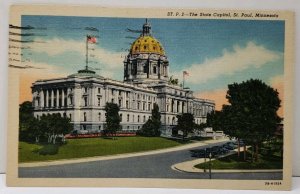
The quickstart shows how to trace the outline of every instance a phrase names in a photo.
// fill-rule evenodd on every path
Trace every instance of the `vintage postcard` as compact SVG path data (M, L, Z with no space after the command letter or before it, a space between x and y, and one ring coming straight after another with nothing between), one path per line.
M140 187L288 190L291 186L291 165L293 118L294 21L293 13L286 11L230 10L109 8L84 6L26 5L13 5L10 10L9 37L9 104L7 185L12 186L55 186Z

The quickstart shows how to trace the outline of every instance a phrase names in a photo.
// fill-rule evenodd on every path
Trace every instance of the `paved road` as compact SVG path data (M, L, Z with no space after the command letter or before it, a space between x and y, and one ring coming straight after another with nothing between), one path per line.
M190 149L176 151L152 155L139 156L128 158L117 159L71 164L67 164L51 166L37 167L19 167L19 177L29 177L56 178L60 177L61 178L173 178L196 179L205 179L209 178L208 173L189 173L176 171L170 168L174 164L194 159L196 158L191 157ZM276 173L272 172L270 173L213 173L211 178L218 179L244 179L277 180L282 179L282 173ZM194 149L209 147L207 146L202 146ZM214 145L220 144L219 142Z

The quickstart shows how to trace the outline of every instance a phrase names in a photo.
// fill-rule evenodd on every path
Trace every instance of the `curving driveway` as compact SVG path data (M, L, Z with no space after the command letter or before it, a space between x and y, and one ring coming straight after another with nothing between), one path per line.
M190 150L195 149L208 147L222 143L216 143L208 145L176 151L151 155L138 156L126 158L95 161L79 163L55 165L51 166L33 167L19 167L19 177L28 177L33 178L37 177L48 178L163 178L204 179L208 179L209 177L208 173L189 173L177 171L172 169L171 166L177 163L195 159L191 155ZM282 173L278 172L258 173L259 172L252 173L246 172L248 173L212 173L212 179L248 179L271 180L278 180L282 179Z

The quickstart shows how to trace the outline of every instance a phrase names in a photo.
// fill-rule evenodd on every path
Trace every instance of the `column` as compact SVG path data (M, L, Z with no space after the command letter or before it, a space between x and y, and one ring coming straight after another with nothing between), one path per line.
M70 104L69 93L70 95L70 88L67 88L67 105L65 106L69 106Z
M57 89L56 92L56 107L59 107L59 89Z
M168 66L166 66L165 69L165 75L168 76Z
M183 102L179 101L179 108L178 112L181 113L182 113L182 103Z
M95 99L95 90L98 88L94 86L92 86L91 89L91 98L90 96L91 100L91 104L89 105L94 106L96 104L95 101L96 97Z
M51 107L54 107L54 92L52 88L51 93Z
M64 107L65 105L65 89L63 89L65 88L61 89L61 106Z
M43 90L41 90L40 97L40 102L41 108L44 108L44 94Z
M49 108L49 92L50 91L46 90L46 107Z

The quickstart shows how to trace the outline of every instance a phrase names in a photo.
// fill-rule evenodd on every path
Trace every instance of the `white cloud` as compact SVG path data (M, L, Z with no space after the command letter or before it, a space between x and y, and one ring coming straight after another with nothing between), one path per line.
M64 77L68 75L68 74L63 67L62 67L51 65L44 63L27 62L25 63L21 63L23 64L19 66L28 67L24 69L20 69L23 74L34 75L35 77L39 77L39 79L45 79L55 77Z
M48 54L49 56L53 56L61 54L65 52L70 51L78 52L80 55L85 56L86 52L86 45L85 40L80 41L76 41L71 39L67 40L58 38L52 38L54 39L46 40L46 43L38 43L41 41L45 41L41 39L36 39L32 46L32 50L37 53L41 53L44 52ZM100 47L97 45L92 45L90 44L89 48L93 48L96 50L91 51L90 49L89 53L95 55L95 56L93 60L99 62L97 63L101 64L101 68L103 72L110 71L122 71L123 69L123 64L124 56L128 53L120 52L115 52L109 51L101 47L101 43L99 43Z
M192 64L189 68L183 69L190 72L190 76L187 78L187 82L196 84L203 83L216 78L223 75L231 75L235 73L235 72L239 72L251 67L258 68L269 63L269 62L273 62L278 60L282 58L282 53L277 52L267 49L263 46L250 41L245 47L241 47L238 45L233 46L233 51L229 51L225 49L222 56L217 58L210 59L206 59L203 63L199 64ZM174 72L174 75L179 78L182 77L182 71L178 72Z

